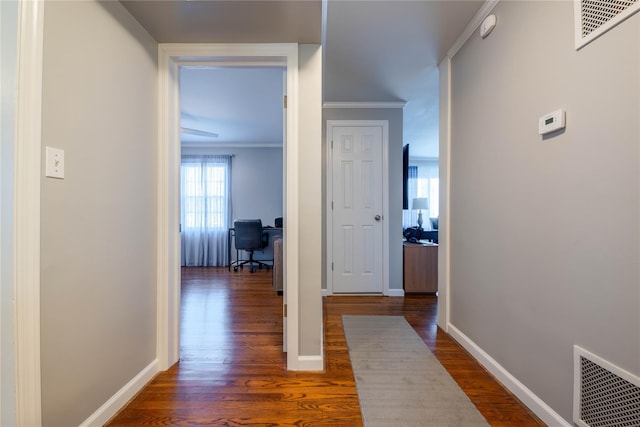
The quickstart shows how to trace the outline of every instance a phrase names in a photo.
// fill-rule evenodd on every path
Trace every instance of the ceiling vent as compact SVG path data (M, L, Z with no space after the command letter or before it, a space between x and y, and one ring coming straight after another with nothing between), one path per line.
M632 15L640 9L640 1L636 0L574 0L575 8L575 48L579 49L617 25Z
M575 424L581 427L631 427L640 425L640 378L620 368L577 346L574 346L574 401L573 416Z

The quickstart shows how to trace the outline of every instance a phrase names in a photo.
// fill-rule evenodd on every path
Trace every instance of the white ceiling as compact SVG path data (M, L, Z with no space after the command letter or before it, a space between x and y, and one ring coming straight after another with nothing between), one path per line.
M281 146L283 138L283 88L284 68L261 68L215 67L197 66L199 67L182 67L180 71L180 95L181 127L218 134L217 138L183 133L181 138L184 146L196 146L201 145L258 147L263 146Z
M411 143L411 155L419 157L438 157L438 64L483 3L479 0L330 0L326 2L326 22L323 36L321 0L291 1L237 1L200 0L196 1L120 1L158 42L254 42L293 42L319 44L324 40L324 102L406 102L404 113L404 143ZM216 140L218 144L237 142L271 144L283 136L273 129L280 127L283 119L266 111L272 101L258 99L258 96L271 96L271 90L244 90L248 84L275 85L275 77L237 74L237 78L219 69L207 77L194 71L194 78L209 82L200 89L186 90L196 84L183 80L182 100L186 127L188 118L197 126L195 117L201 118L200 125L220 135ZM251 111L235 106L234 102L257 107ZM221 91L222 81L214 83L217 77L226 79ZM232 110L245 117L233 117ZM233 130L232 123L238 123L239 129ZM217 84L219 90L209 90ZM206 91L206 100L201 99ZM271 124L266 123L270 115Z

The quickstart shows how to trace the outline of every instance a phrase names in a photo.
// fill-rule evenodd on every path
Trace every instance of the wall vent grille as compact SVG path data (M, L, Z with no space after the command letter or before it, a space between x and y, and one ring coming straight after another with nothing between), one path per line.
M621 22L639 10L640 10L640 2L637 0L574 0L575 4L575 19L576 23L575 34L576 49L580 48L601 35Z
M640 378L635 376L576 346L574 353L574 390L574 420L577 425L584 427L635 427L640 426Z

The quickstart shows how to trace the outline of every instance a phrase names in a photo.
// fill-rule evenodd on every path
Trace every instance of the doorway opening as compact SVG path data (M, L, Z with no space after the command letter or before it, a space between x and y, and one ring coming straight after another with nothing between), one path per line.
M195 292L193 286L181 286L183 307L181 313L180 360L208 359L220 345L206 349L200 348L207 343L214 343L214 336L201 340L196 332L204 328L223 337L232 333L226 330L233 325L222 314L233 309L227 305L239 303L238 299L230 298L231 290L219 284L226 283L232 287L244 277L247 285L254 279L243 274L245 269L238 270L237 261L244 258L234 247L234 220L260 220L264 228L263 249L255 252L255 259L272 265L274 258L274 239L282 234L281 229L276 229L276 218L283 218L283 163L285 70L284 66L239 65L216 64L180 66L179 86L181 160L180 196L181 278L192 277L199 267L222 267L217 269L201 270L202 283ZM233 267L236 277L225 278ZM271 276L262 272L262 283Z
M284 302L287 306L285 324L289 323L284 337L287 347L287 367L296 370L298 358L298 280L298 251L297 172L294 163L297 151L297 137L298 118L295 113L297 105L298 48L296 44L219 45L199 44L161 44L159 48L159 103L158 190L158 343L157 351L160 369L167 369L179 360L181 246L180 241L180 164L181 158L180 135L179 81L180 67L193 66L264 67L280 67L286 71L286 90L288 97L288 108L285 115L286 124L283 133L283 214L285 218L283 234L285 245L283 256L284 264L283 278L285 290Z

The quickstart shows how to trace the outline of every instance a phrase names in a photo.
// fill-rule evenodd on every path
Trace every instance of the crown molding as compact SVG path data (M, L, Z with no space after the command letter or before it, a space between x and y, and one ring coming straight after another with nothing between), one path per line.
M499 2L499 0L487 0L472 19L464 30L446 54L448 58L453 58L479 27L484 20L491 12Z

